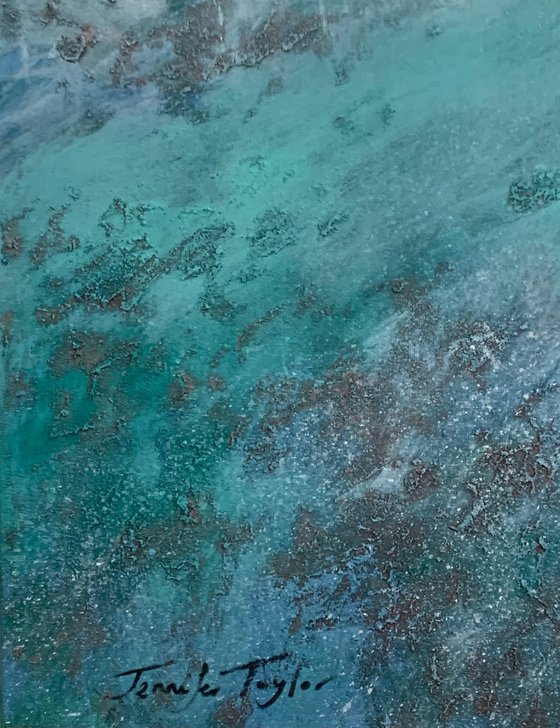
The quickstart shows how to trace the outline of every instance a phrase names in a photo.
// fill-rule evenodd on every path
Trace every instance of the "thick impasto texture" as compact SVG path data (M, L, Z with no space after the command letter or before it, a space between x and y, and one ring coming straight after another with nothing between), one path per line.
M5 725L14 728L552 728L560 725L560 234L559 39L560 7L555 0L326 0L291 2L224 0L8 0L0 4L0 305L2 420L2 596L4 611L2 699Z

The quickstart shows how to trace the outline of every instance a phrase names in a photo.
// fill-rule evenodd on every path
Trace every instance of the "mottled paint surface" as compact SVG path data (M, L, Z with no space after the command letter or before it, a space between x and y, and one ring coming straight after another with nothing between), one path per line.
M554 0L415 0L268 3L102 0L8 0L0 5L0 312L2 403L2 581L4 616L2 695L4 723L11 728L553 728L560 726L560 378L560 140L559 136L560 8Z

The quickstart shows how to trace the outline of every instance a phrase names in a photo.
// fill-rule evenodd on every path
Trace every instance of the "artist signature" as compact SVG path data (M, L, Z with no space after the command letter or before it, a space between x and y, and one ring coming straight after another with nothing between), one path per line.
M198 695L206 698L215 697L221 692L221 686L214 681L207 682L210 669L207 662L203 662L198 675L196 687L187 687L186 683L192 676L189 671L180 685L174 682L154 682L147 679L152 673L177 663L174 659L166 662L130 669L114 675L115 678L129 678L130 684L125 692L115 695L105 694L104 698L110 700L121 700L132 693L142 700L158 693L184 697L190 695L186 705L191 704ZM240 672L245 677L238 696L245 699L254 683L255 688L265 694L267 699L263 702L256 700L256 704L263 709L270 707L280 698L288 684L288 680L277 677L269 678L267 666L284 661L291 656L286 652L271 657L255 659L228 669L219 671L219 675L224 676ZM336 677L330 676L314 684L306 679L299 682L303 664L299 664L292 674L287 693L289 698L293 698L299 685L299 689L304 692L312 688L317 692Z

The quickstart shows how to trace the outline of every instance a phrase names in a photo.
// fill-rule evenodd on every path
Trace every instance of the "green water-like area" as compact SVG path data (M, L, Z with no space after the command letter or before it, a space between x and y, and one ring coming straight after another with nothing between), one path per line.
M502 726L555 726L560 720L558 685L558 383L558 172L560 161L557 120L558 10L545 0L536 7L507 1L456 3L363 30L356 45L340 31L332 49L274 52L252 66L234 67L189 97L190 113L169 113L142 85L85 134L72 126L48 140L41 130L0 182L2 249L0 306L3 443L2 456L3 594L7 632L2 680L6 726L101 728L105 726L223 728ZM243 696L244 670L219 676L220 670L288 653L257 673ZM149 674L146 697L128 689L133 678L116 674L174 660ZM189 698L152 688L157 681L179 685L188 670ZM221 686L217 696L195 690L206 661L208 687ZM276 701L262 709L282 681L287 683Z

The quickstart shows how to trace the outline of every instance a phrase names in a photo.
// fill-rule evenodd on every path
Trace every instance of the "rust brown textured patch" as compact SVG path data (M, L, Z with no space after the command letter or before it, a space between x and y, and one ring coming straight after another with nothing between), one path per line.
M6 311L0 315L0 331L2 339L2 348L5 350L8 346L11 340L12 336L12 331L15 314L14 311Z
M216 711L213 718L216 728L245 728L247 721L252 713L253 709L249 699L246 697L242 699L236 698L232 698L224 701L222 705Z
M31 208L26 208L22 211L9 219L3 221L0 225L0 233L2 240L1 254L8 260L13 260L20 257L23 251L24 245L24 241L21 233L19 223L31 212Z
M196 388L198 384L196 379L186 371L182 371L175 375L169 386L169 402L171 407L181 407L187 403L192 393Z
M8 409L13 409L24 408L32 403L35 397L35 389L27 374L20 372L13 372L8 379L5 390L5 403Z

